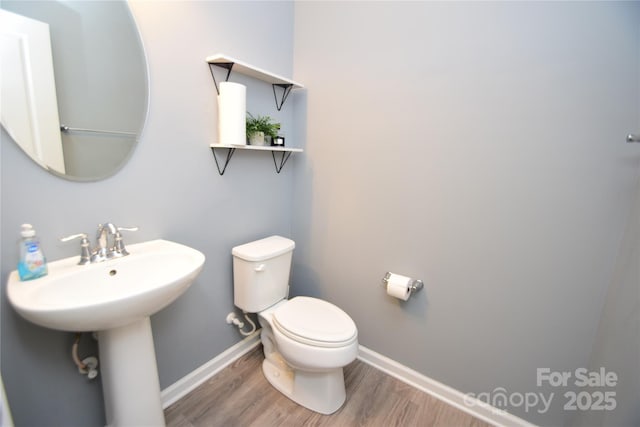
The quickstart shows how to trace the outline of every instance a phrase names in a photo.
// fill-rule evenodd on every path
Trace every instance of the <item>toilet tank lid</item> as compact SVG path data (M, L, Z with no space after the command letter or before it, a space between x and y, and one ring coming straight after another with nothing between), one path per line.
M237 246L232 249L232 255L243 259L247 261L261 261L275 257L287 252L292 251L295 247L295 243L293 240L275 235L269 237Z

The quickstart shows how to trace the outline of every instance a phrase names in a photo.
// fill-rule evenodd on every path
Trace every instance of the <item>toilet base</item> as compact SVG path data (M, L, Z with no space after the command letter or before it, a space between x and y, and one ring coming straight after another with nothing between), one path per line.
M313 411L326 415L334 413L344 404L346 397L343 369L339 368L321 372L310 372L290 369L283 360L274 360L265 358L262 365L263 373L270 384L279 391L293 401Z

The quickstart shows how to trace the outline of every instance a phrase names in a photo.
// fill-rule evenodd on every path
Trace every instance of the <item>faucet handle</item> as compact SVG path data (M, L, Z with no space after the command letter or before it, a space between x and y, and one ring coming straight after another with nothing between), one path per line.
M76 234L60 238L59 240L62 242L67 242L76 239L80 238L83 239L83 240L88 238L88 235L85 233L78 233L80 234Z
M118 257L119 256L126 256L130 254L126 249L120 231L138 231L138 227L118 227L115 235L114 252L114 256Z
M60 242L66 242L77 239L81 239L81 251L80 260L77 265L85 265L90 263L90 244L86 233L80 233L60 238Z

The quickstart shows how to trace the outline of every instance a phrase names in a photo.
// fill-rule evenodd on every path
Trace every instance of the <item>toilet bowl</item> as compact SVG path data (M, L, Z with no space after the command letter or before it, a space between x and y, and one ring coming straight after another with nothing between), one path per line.
M344 383L343 367L355 360L358 352L357 329L350 317L336 306L325 301L308 297L297 297L290 300L283 301L259 313L258 319L262 327L261 335L265 356L262 366L264 375L273 386L292 400L310 409L323 414L331 414L340 408L346 399Z
M290 365L299 369L314 370L321 370L344 366L353 361L357 355L358 346L356 326L350 317L340 309L334 305L319 299L300 296L277 305L273 310L268 310L268 315L261 315L269 318L273 333L280 352Z
M278 236L272 236L233 248L234 292L234 304L246 312L257 313L259 322L262 327L261 336L265 357L262 367L266 379L278 390L293 401L314 411L324 414L331 414L342 406L346 398L344 382L343 367L355 360L358 351L357 328L352 319L338 307L320 299L300 296L288 300L289 279L294 241Z

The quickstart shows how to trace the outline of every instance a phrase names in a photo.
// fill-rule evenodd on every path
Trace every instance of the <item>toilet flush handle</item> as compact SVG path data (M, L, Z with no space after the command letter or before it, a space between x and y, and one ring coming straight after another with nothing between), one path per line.
M265 264L261 264L256 267L255 267L254 271L258 272L262 272L266 270L266 266Z

